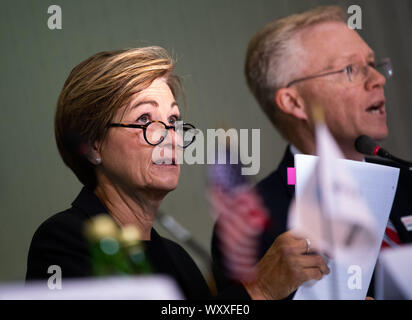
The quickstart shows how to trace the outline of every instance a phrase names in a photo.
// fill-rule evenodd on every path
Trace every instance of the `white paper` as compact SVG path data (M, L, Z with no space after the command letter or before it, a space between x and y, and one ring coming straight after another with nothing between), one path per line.
M399 169L391 167L363 162L346 160L336 160L335 171L326 173L332 175L340 175L340 179L346 179L342 185L346 183L356 191L355 200L353 206L357 210L351 210L352 203L343 200L350 198L339 196L337 201L341 201L339 206L335 203L326 204L330 211L335 211L335 216L331 216L332 220L329 224L334 233L335 240L331 247L325 246L321 241L317 244L322 250L333 249L333 260L328 263L331 273L325 276L319 281L310 281L303 284L296 292L294 299L345 299L356 300L365 298L376 262L394 198L397 186L399 174ZM296 204L297 208L303 197L307 196L307 187L313 184L318 157L305 155L295 155L296 179ZM306 234L319 235L322 231L321 225L326 225L319 219L323 219L321 215L314 219L307 218L311 210L305 209L305 214L291 216L295 221L289 222L289 226L293 228L297 226L305 229ZM353 245L347 246L337 234L341 232L345 234L351 225L358 227ZM328 158L328 163L332 162ZM342 216L343 212L347 216Z
M45 281L34 281L29 283L13 284L9 284L0 286L0 300L180 300L185 298L174 280L166 276L120 276L118 277L104 277L63 280L61 289L50 289L46 286Z

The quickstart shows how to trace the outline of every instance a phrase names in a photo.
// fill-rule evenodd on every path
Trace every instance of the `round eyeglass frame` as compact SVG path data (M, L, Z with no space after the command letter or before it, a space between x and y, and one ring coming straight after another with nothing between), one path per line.
M156 146L162 143L166 137L170 129L174 130L176 133L176 126L170 126L166 125L163 121L158 120L154 120L154 121L147 122L146 124L142 125L138 124L126 123L112 123L108 126L111 127L120 127L129 128L142 129L144 138L147 143L152 146ZM159 123L163 125L165 129L164 128L165 133L157 143L151 143L147 137L147 128L153 123ZM183 123L182 128L183 126L183 131L194 130L196 130L195 134L193 136L192 140L186 145L180 146L179 144L179 147L185 148L192 144L195 140L197 132L197 130L195 126L189 123Z

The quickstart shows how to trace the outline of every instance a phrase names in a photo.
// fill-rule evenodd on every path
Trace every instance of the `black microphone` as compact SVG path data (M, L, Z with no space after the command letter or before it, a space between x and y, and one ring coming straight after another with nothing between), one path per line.
M379 156L393 161L403 166L405 166L412 170L412 163L401 159L394 156L384 149L377 143L373 139L366 135L361 135L356 139L355 143L355 147L358 152L366 155L375 156Z

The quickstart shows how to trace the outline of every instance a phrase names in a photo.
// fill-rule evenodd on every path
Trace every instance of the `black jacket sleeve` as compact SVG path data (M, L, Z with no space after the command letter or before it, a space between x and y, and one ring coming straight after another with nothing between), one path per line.
M91 275L90 253L89 252L88 243L83 235L83 220L77 217L74 213L68 210L54 216L47 220L38 228L33 237L28 254L26 280L36 280L49 278L52 274L48 274L48 268L52 265L56 265L60 267L62 272L62 278L83 277Z

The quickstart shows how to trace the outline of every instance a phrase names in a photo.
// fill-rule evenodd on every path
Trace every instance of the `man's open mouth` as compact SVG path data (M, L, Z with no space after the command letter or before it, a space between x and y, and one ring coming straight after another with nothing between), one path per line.
M382 100L375 103L366 109L366 111L372 114L381 115L385 114L385 101Z

